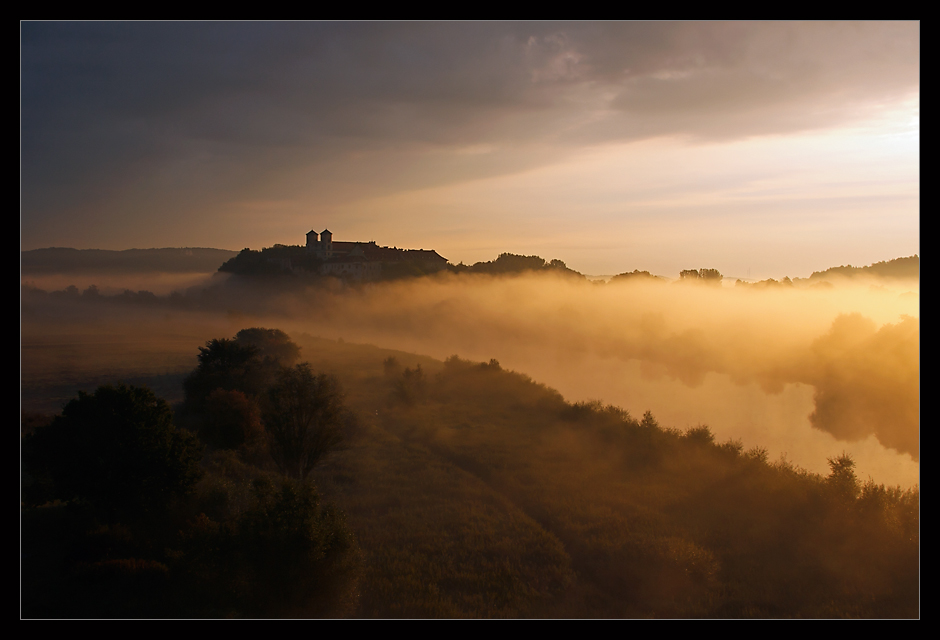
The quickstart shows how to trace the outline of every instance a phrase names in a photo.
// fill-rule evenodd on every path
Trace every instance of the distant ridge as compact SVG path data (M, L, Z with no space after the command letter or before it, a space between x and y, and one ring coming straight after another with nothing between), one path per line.
M138 272L198 273L215 272L222 263L239 253L235 251L207 248L169 248L114 250L60 248L45 248L21 252L21 272L33 274L82 272L105 272L109 271Z
M879 262L863 267L855 267L848 265L833 267L821 272L813 272L809 279L814 280L821 280L831 277L852 277L861 275L874 276L886 278L919 278L919 258L916 254L909 257L903 257L888 261Z

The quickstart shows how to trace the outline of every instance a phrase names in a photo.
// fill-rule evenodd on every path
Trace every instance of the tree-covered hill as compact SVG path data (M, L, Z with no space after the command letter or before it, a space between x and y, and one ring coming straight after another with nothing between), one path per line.
M871 276L885 278L903 278L908 279L919 278L920 268L918 255L904 257L875 263L861 267L855 267L848 265L833 267L821 272L813 272L810 277L811 280L824 280L834 278L848 278L860 276Z
M582 274L569 268L562 260L554 259L548 261L536 255L527 256L509 253L502 253L495 260L478 262L468 266L462 264L450 267L452 271L498 275L518 274L528 272L548 272L572 276L578 278L585 278Z
M316 273L322 261L308 254L305 247L294 245L276 245L256 251L246 248L226 261L217 269L221 272L243 276L250 276L267 278L292 275L298 272Z

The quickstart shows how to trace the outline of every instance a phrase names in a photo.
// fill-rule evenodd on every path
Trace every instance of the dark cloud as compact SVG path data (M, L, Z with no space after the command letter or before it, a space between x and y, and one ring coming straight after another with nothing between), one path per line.
M372 182L347 156L391 148L407 156L427 148L487 144L495 146L485 162L455 163L449 180L490 175L552 161L575 146L603 141L671 134L725 138L830 126L917 91L919 72L919 23L571 23L81 23L25 23L21 26L23 224L114 200L115 184L150 184L150 190L165 190L152 176L175 172L193 176L192 185L181 184L176 194L222 189L233 195L250 191L283 168L332 162L347 181ZM406 186L423 186L423 173L403 171ZM518 152L526 146L542 145L539 154ZM501 149L515 147L507 159ZM198 158L198 174L189 169Z

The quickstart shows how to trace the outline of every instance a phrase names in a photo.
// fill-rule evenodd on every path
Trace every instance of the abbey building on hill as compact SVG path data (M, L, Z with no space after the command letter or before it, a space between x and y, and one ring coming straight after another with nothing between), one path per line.
M385 270L389 269L415 267L424 273L438 271L445 268L448 261L433 250L413 249L402 249L377 245L374 241L364 242L334 241L329 230L318 233L311 230L306 236L306 252L322 261L319 271L321 274L359 280L368 280L376 278Z

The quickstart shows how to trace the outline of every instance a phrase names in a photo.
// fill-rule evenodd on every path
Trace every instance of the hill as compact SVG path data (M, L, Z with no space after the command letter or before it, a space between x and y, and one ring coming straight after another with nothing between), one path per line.
M859 267L848 265L833 267L821 272L813 272L809 280L824 280L834 278L849 278L861 276L872 276L882 278L919 278L920 271L919 256L904 257L875 263L869 266Z
M594 403L569 403L557 392L495 362L475 363L453 357L443 362L425 356L302 335L292 336L314 369L337 375L356 420L346 445L313 472L320 494L343 511L364 558L355 605L345 613L360 617L917 617L919 613L919 493L857 481L851 459L833 454L830 476L811 474L783 461L772 463L759 447L746 452L735 442L718 443L705 425L682 432L659 424L649 412L639 420L620 408ZM197 499L219 511L248 490L256 474L234 463L197 487ZM156 547L150 562L174 579L174 564Z
M443 363L407 354L386 355L381 349L300 338L305 357L344 374L352 403L360 409L362 432L349 448L318 469L317 485L346 512L369 561L361 587L360 615L371 617L869 617L917 616L917 494L858 483L851 475L852 498L836 497L840 475L820 477L783 462L771 463L760 448L744 452L738 443L717 443L706 426L682 432L659 425L649 412L639 421L619 407L568 402L555 391L519 373L503 370L497 362L471 363L454 357Z

